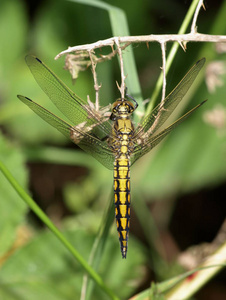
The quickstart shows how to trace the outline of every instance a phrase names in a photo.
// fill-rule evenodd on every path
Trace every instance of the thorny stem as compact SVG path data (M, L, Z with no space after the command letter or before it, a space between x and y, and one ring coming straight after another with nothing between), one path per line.
M165 47L165 43L161 43L162 59L162 64L163 80L162 93L162 97L161 101L163 101L165 99L166 87L166 71L165 73L166 69L166 54L165 56L166 51Z
M147 43L152 42L157 42L162 43L173 42L175 41L179 43L182 42L207 42L222 43L226 42L226 36L218 35L212 35L197 33L190 33L186 34L177 34L155 35L148 35L134 36L130 36L118 37L119 42L122 44L127 43L124 48L125 48L132 43L139 43L143 42ZM63 51L54 58L57 59L66 54L83 50L83 51L87 51L108 46L114 46L115 42L115 37L107 39L98 41L98 42L71 47Z
M94 88L96 93L95 100L95 108L98 112L99 110L99 94L100 86L98 84L97 78L96 67L97 63L95 61L94 63L93 54L94 50L89 50L89 55L91 63L92 70L94 82Z
M96 63L103 62L107 60L111 60L118 52L118 49L113 49L113 46L112 48L112 52L106 55L101 55L101 57L96 59ZM121 50L123 50L128 47L131 43L127 43L122 46L120 46L121 48Z
M121 99L124 99L125 89L126 88L125 83L125 79L124 68L123 61L122 50L120 45L119 38L115 38L115 44L116 44L119 56L120 63L121 75L121 85L120 87Z
M197 27L196 25L199 12L200 12L201 7L202 5L205 10L205 7L203 1L204 0L200 0L196 8L193 19L191 27L191 33L195 34L196 32L197 34Z

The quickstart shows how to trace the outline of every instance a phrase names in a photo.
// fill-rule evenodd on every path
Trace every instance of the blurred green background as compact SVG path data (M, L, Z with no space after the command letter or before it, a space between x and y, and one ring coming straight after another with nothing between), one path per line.
M88 5L83 5L86 1L31 1L1 0L0 8L0 159L9 169L18 181L32 196L56 224L60 226L73 244L87 260L99 226L112 198L113 174L83 152L37 116L17 99L16 94L25 95L59 115L37 84L25 63L24 58L26 54L34 54L47 64L74 92L85 100L88 94L94 100L94 93L92 75L89 69L81 73L73 86L70 75L64 68L64 58L55 61L54 57L69 46L92 43L113 36L108 11ZM226 95L225 48L209 43L188 43L186 53L180 48L167 77L167 94L171 91L195 62L202 57L206 57L207 61L189 94L172 119L179 116L207 98L208 102L179 127L159 146L136 163L131 169L132 187L132 211L131 230L127 260L122 262L115 223L112 227L99 269L109 286L124 299L149 286L151 280L163 280L177 273L178 267L175 261L179 254L190 246L213 241L223 222L226 210L225 198L226 192ZM37 219L27 208L2 175L0 174L0 263L0 279L3 284L0 290L5 299L38 299L42 297L50 299L72 299L71 294L80 295L83 271L61 247L49 233L45 232ZM125 11L131 35L164 34L177 33L190 5L190 1L121 1L104 1ZM162 66L160 44L151 43L148 50L145 44L132 45L143 98L151 97ZM226 35L226 1L212 1L205 2L206 11L202 10L198 19L198 33ZM115 81L120 82L120 72L117 59L99 65L97 69L99 82L102 86L100 94L102 106L113 102L119 95ZM222 282L224 274L203 289L194 299L210 300L215 287L222 289L222 296L226 297ZM95 289L92 299L106 299L100 290ZM20 240L22 245L19 249L8 256ZM223 72L218 71L216 62L225 67ZM210 83L216 88L212 92L207 88ZM10 283L10 292L3 288ZM167 55L172 45L168 43Z

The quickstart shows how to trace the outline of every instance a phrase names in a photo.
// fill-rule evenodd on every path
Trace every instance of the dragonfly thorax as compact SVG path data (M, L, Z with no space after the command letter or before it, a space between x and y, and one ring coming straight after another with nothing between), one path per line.
M134 112L135 108L132 102L131 101L118 99L118 100L115 101L112 106L112 112L111 119L113 120L118 117L122 118L126 118L128 117Z

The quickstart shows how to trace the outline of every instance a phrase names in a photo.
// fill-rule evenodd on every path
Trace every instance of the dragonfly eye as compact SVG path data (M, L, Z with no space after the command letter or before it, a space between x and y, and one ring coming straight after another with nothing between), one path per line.
M127 101L124 103L126 103L128 111L128 113L133 113L133 112L135 109L134 105L131 101Z

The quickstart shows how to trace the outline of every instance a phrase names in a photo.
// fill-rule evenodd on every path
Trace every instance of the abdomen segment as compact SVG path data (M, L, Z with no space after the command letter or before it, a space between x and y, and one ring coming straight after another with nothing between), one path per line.
M130 162L128 158L121 157L115 159L114 166L114 191L115 211L116 223L118 232L122 256L124 258L126 258L130 223Z

